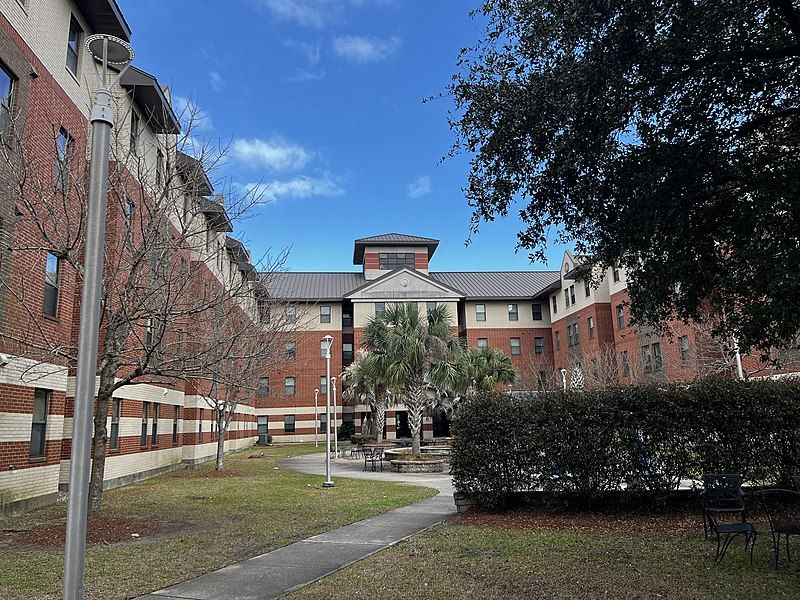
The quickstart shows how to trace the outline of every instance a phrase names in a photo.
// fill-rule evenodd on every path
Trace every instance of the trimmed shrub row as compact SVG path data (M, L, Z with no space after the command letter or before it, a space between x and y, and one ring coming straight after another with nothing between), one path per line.
M800 474L800 380L745 382L713 379L687 386L643 386L517 396L486 394L466 402L458 409L454 424L452 471L456 490L471 497L479 505L492 508L503 507L534 490L591 503L621 493L652 499L677 490L680 480L711 472L741 473L748 482L767 483L786 482L792 474Z

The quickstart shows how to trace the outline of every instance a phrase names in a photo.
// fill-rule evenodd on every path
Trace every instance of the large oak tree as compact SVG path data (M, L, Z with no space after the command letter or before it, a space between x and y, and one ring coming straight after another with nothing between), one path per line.
M518 242L535 259L544 259L549 231L560 231L560 241L574 242L578 251L606 266L618 261L629 270L632 311L639 322L661 322L675 314L684 319L700 319L711 309L717 334L736 335L744 347L796 346L800 320L800 29L800 1L788 0L485 0L475 14L486 22L485 36L472 48L463 49L451 89L457 106L451 124L459 138L457 146L473 155L466 193L474 210L472 227L507 214L517 202L525 225Z

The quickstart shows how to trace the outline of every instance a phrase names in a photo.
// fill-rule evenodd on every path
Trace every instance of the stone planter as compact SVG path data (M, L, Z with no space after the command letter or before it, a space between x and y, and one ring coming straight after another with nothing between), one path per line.
M444 469L444 460L409 460L399 459L390 461L392 471L399 473L441 473Z
M402 459L405 456L411 454L411 448L391 448L384 451L384 459L389 461Z
M454 492L454 502L458 513L464 512L470 508L473 504L472 500L467 496L460 492Z

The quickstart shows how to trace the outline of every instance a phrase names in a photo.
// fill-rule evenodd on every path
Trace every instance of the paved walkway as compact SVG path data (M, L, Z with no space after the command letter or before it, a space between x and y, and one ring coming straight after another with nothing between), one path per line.
M142 597L138 600L265 600L278 598L315 581L441 522L454 513L452 480L449 475L413 474L402 475L388 472L362 472L363 461L340 459L332 461L332 479L342 476L393 481L435 488L441 493L437 496L321 534ZM281 466L310 474L324 474L324 454L315 454L288 459L281 462Z

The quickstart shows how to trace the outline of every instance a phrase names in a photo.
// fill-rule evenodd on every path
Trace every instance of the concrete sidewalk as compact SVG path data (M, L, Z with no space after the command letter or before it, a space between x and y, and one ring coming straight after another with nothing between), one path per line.
M361 461L339 460L334 461L333 477L342 476L389 480L436 488L441 493L437 496L321 534L142 597L137 600L266 600L280 597L439 523L455 513L450 476L443 475L400 475L392 473L361 472ZM324 454L291 458L282 462L281 466L309 473L324 473Z

